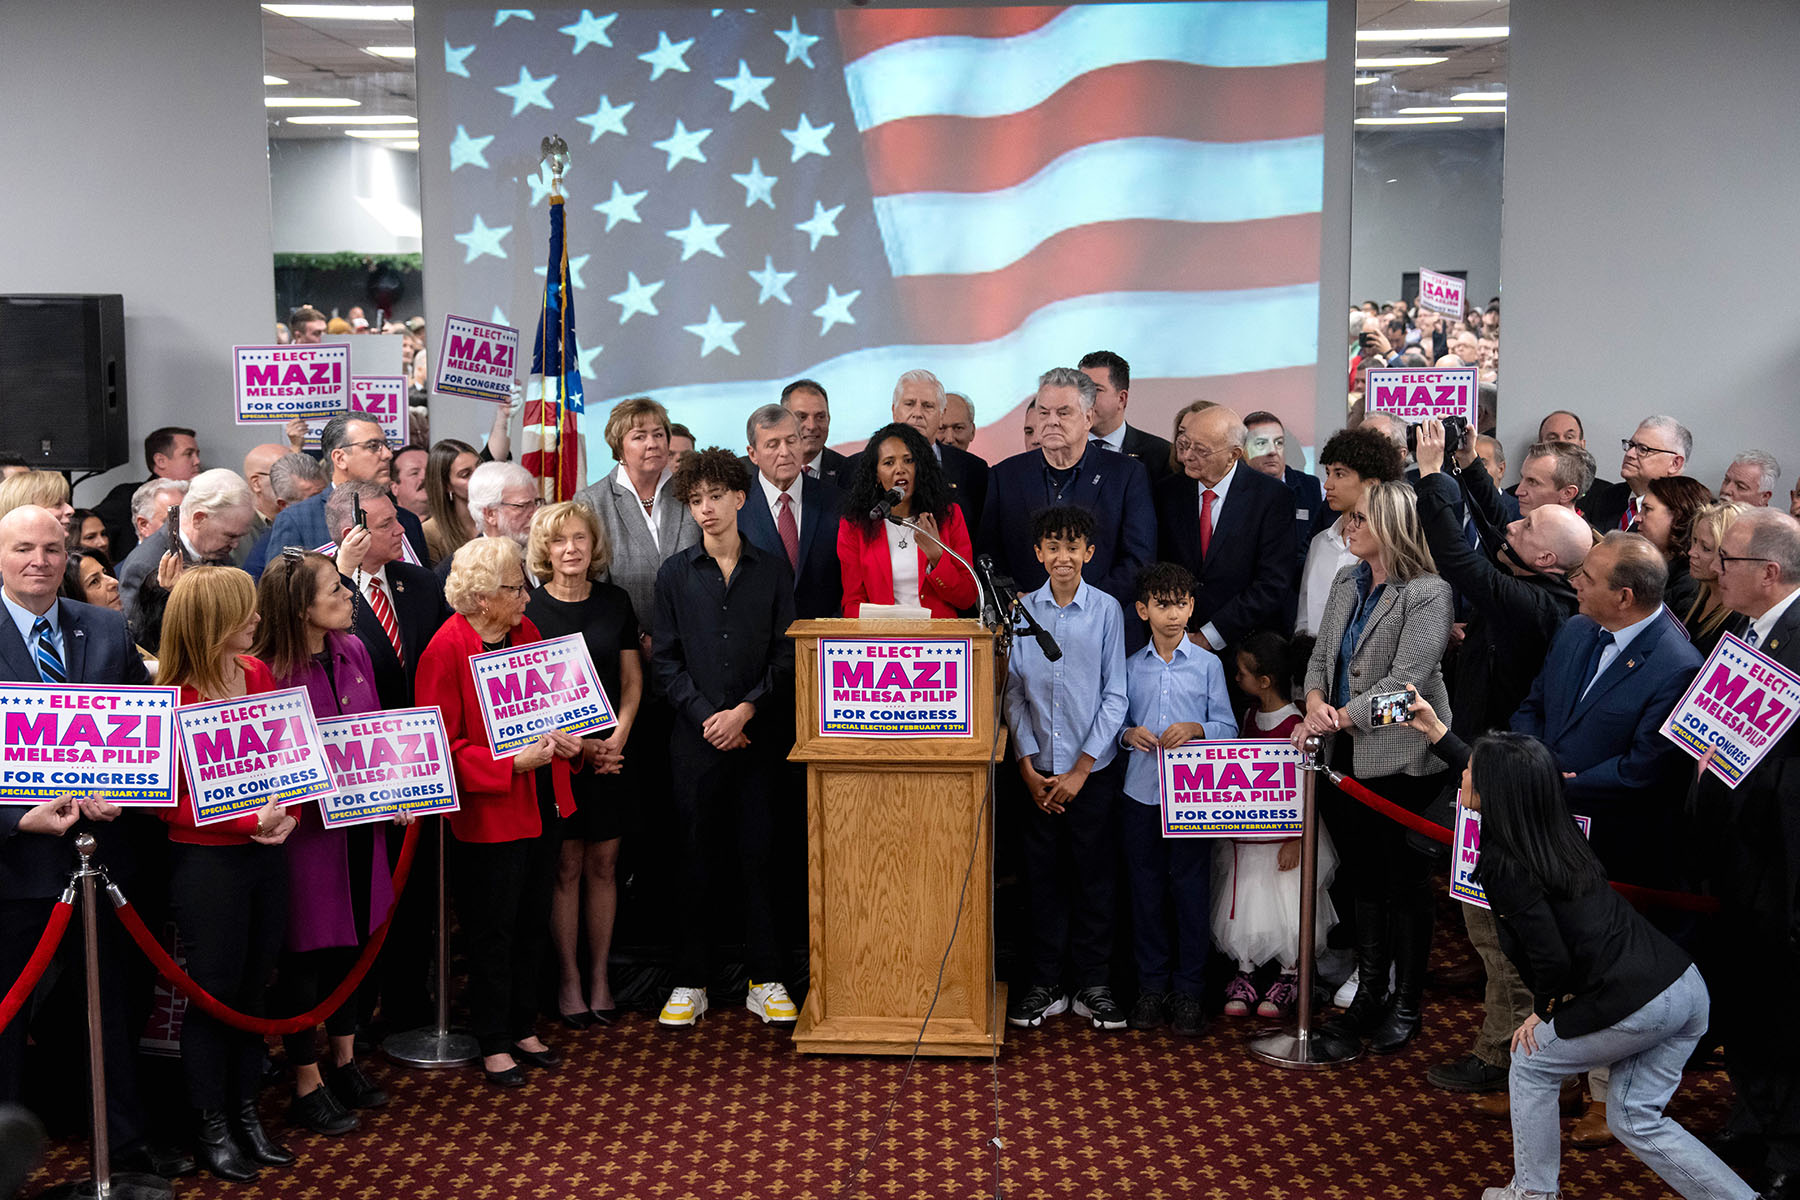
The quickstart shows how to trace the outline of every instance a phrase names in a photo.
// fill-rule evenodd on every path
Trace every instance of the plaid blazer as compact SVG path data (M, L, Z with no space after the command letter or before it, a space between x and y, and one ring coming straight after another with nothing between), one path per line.
M1403 690L1410 682L1448 727L1452 715L1440 665L1449 640L1454 613L1453 588L1438 575L1426 575L1401 584L1390 581L1365 624L1361 640L1350 662L1349 712L1353 720L1353 774L1363 780L1398 774L1425 776L1445 770L1424 737L1403 725L1375 727L1370 722L1370 700L1373 695ZM1306 692L1319 691L1330 701L1335 690L1341 644L1358 598L1354 575L1360 564L1351 564L1337 573L1321 622L1305 682ZM1328 758L1333 743L1342 733L1326 738Z

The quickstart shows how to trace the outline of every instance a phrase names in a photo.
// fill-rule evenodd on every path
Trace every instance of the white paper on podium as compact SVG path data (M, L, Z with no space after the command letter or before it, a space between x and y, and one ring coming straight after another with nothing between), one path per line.
M864 603L859 610L859 618L882 619L930 619L932 615L931 611L921 606L895 605L884 605Z

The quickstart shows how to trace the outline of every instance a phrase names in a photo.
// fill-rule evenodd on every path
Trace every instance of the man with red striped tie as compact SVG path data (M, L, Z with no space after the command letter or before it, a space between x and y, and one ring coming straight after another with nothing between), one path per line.
M1671 416L1650 416L1641 421L1633 434L1622 442L1624 453L1620 471L1623 480L1604 489L1597 487L1590 491L1584 514L1600 533L1616 530L1635 530L1642 497L1654 479L1681 474L1692 450L1692 434Z
M379 483L350 482L337 485L325 505L326 524L338 544L337 563L346 586L358 596L354 629L369 651L383 708L410 707L413 703L413 678L419 655L449 614L439 583L430 570L403 561L403 533L392 497ZM356 520L359 504L363 522Z

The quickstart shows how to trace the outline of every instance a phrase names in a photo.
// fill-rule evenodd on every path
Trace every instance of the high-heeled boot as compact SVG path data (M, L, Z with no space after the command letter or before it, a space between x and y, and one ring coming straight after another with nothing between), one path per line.
M242 1152L230 1132L224 1112L217 1110L201 1110L198 1115L198 1127L196 1143L196 1158L202 1167L217 1177L227 1181L242 1183L255 1180L259 1174L257 1167Z
M1390 929L1385 908L1379 901L1359 899L1355 902L1357 929L1356 951L1358 983L1356 996L1344 1013L1330 1024L1340 1033L1361 1039L1382 1021L1387 1001L1391 955Z
M229 1122L233 1134L245 1152L257 1162L272 1166L284 1166L293 1164L297 1157L272 1139L262 1125L255 1100L245 1100L238 1105Z
M1392 911L1392 941L1395 969L1394 994L1381 1021L1371 1032L1369 1047L1372 1053L1391 1054L1403 1049L1418 1033L1422 1024L1422 994L1433 925L1434 899L1427 890L1397 900Z

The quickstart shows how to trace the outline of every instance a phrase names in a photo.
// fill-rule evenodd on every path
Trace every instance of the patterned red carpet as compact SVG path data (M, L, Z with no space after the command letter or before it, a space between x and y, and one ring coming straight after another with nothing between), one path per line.
M556 1035L569 1063L514 1093L487 1087L474 1071L427 1074L371 1063L371 1074L395 1095L390 1108L366 1115L362 1131L336 1141L287 1131L280 1117L286 1097L266 1092L268 1124L302 1157L298 1165L242 1187L196 1177L177 1183L179 1197L512 1200L605 1197L847 1197L981 1200L995 1196L992 1075L986 1062L921 1060L858 1189L844 1187L845 1170L863 1148L904 1068L901 1060L800 1057L782 1033L737 1008L713 1013L695 1030L674 1034L635 1014L612 1028ZM1421 1078L1427 1066L1463 1052L1477 1005L1463 995L1434 994L1425 1036L1405 1053L1328 1071L1289 1072L1257 1064L1242 1049L1243 1026L1220 1022L1199 1041L1132 1034L1100 1036L1070 1015L1008 1040L1000 1062L1001 1190L1004 1197L1231 1198L1264 1200L1470 1197L1510 1176L1510 1136L1504 1123L1465 1115L1467 1100L1432 1090ZM1649 1171L1617 1146L1602 1151L1565 1151L1564 1195L1570 1199L1672 1196ZM1711 1129L1723 1118L1729 1090L1722 1071L1689 1075L1672 1110L1694 1129ZM30 1189L85 1176L85 1147L59 1142Z

